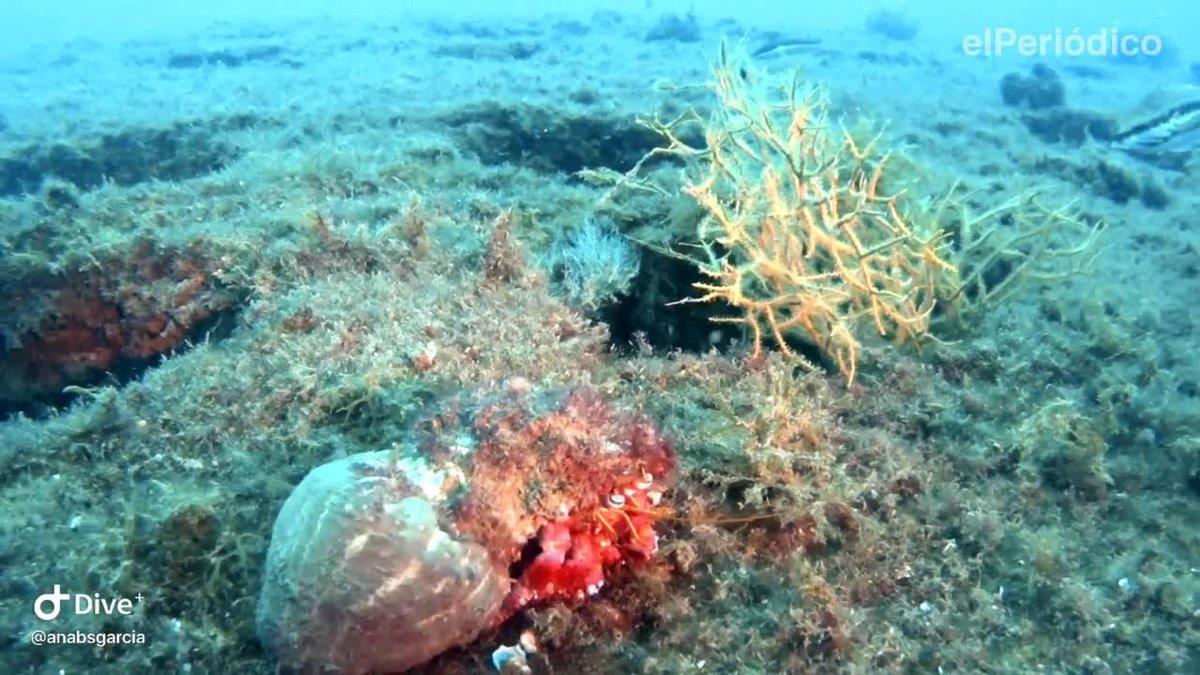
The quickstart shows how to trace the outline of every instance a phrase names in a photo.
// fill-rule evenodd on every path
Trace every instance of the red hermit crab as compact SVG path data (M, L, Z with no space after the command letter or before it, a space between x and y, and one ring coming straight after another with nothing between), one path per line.
M512 612L533 602L554 599L581 600L598 592L605 584L606 570L625 562L639 562L650 559L657 550L658 536L654 529L655 521L667 513L658 506L662 496L662 486L657 484L652 473L643 470L640 475L617 479L613 489L594 506L581 508L542 526L536 540L536 555L517 580L505 603L505 610Z
M275 524L258 611L258 634L284 670L361 673L398 671L418 665L453 646L464 644L532 604L581 601L601 591L617 567L649 561L659 546L654 524L667 513L660 505L675 463L671 446L643 417L615 409L590 390L566 393L511 390L489 402L466 396L450 403L418 425L410 441L388 451L352 456L314 469L288 498Z

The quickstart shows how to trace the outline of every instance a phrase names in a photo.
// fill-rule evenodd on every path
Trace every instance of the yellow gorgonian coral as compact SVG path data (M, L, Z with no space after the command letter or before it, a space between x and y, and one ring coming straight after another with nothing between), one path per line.
M855 333L863 323L902 344L926 334L939 291L954 286L958 270L944 258L944 235L934 222L909 223L898 204L902 193L887 194L882 180L888 157L875 152L876 139L862 145L843 130L833 131L827 126L824 101L815 89L800 87L795 80L773 90L758 85L748 67L729 61L723 49L711 85L718 102L705 125L706 148L693 148L679 138L671 125L657 125L670 142L666 150L699 159L704 175L684 189L706 212L698 234L703 254L695 259L705 279L694 286L703 293L680 302L721 302L742 312L715 320L748 325L756 354L768 335L782 351L798 358L786 336L799 332L831 357L849 382L854 380L861 345Z

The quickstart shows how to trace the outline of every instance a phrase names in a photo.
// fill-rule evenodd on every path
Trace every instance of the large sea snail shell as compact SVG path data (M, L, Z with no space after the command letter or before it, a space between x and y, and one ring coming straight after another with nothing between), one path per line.
M285 502L274 526L257 614L258 635L283 672L385 673L402 671L425 662L445 650L472 640L496 615L509 588L509 579L494 567L482 546L468 541L456 541L438 527L437 510L441 505L436 495L415 496L404 465L387 452L357 454L311 470Z

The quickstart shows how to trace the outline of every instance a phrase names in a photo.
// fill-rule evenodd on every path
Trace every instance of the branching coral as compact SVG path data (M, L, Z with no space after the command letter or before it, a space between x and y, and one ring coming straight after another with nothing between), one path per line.
M825 103L816 89L800 87L796 81L776 93L756 86L752 73L727 59L724 50L714 69L712 88L719 104L705 126L706 148L695 148L682 141L673 124L654 124L669 141L666 151L701 160L706 175L684 189L706 212L699 233L701 254L693 259L706 279L695 286L703 293L680 302L723 302L743 313L717 320L749 326L757 355L766 333L785 353L797 356L786 340L789 332L800 331L832 358L849 382L854 380L860 349L855 326L868 321L877 332L903 344L925 334L939 289L956 276L956 267L946 260L944 234L933 222L908 223L898 202L902 193L888 194L883 178L889 156L876 152L877 137L863 144L846 132L832 133L825 120Z
M964 324L1010 297L1029 281L1057 281L1085 273L1100 251L1099 240L1104 228L1102 223L1088 224L1068 206L1051 208L1043 204L1036 194L1020 194L991 207L976 211L970 207L970 195L961 194L957 183L938 204L931 218L953 232L954 258L961 272L954 285L947 287L939 301L943 314L949 323Z
M796 336L809 341L834 361L849 383L854 381L861 350L860 331L866 326L898 343L913 343L928 335L935 312L959 325L1007 298L1028 281L1065 278L1081 273L1095 255L1101 226L1089 227L1069 208L1044 207L1034 194L1022 194L974 213L955 184L942 200L911 200L894 184L889 154L878 150L880 135L868 138L830 127L821 90L793 79L781 85L763 81L746 65L731 59L723 47L710 84L717 103L707 120L691 112L669 122L645 122L665 139L665 145L650 153L625 175L592 170L583 177L613 187L601 202L608 202L621 187L669 199L670 191L638 176L651 159L668 156L684 159L689 178L682 190L703 210L691 252L643 243L695 264L703 278L693 286L701 293L675 303L719 303L739 313L713 320L747 326L756 357L768 337L782 352L813 368L788 342ZM697 122L704 130L703 145L688 134Z

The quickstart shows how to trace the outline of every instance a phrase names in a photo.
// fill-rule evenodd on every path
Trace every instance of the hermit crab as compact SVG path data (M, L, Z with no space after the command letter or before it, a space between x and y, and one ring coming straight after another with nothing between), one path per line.
M655 524L666 514L662 504L675 463L670 444L644 417L614 408L593 391L542 392L520 386L490 399L467 396L449 401L415 427L408 441L393 449L345 458L314 469L286 500L275 523L258 610L258 635L283 671L354 673L395 672L421 664L447 649L469 642L530 606L557 602L578 603L602 591L617 567L644 564L659 550Z

